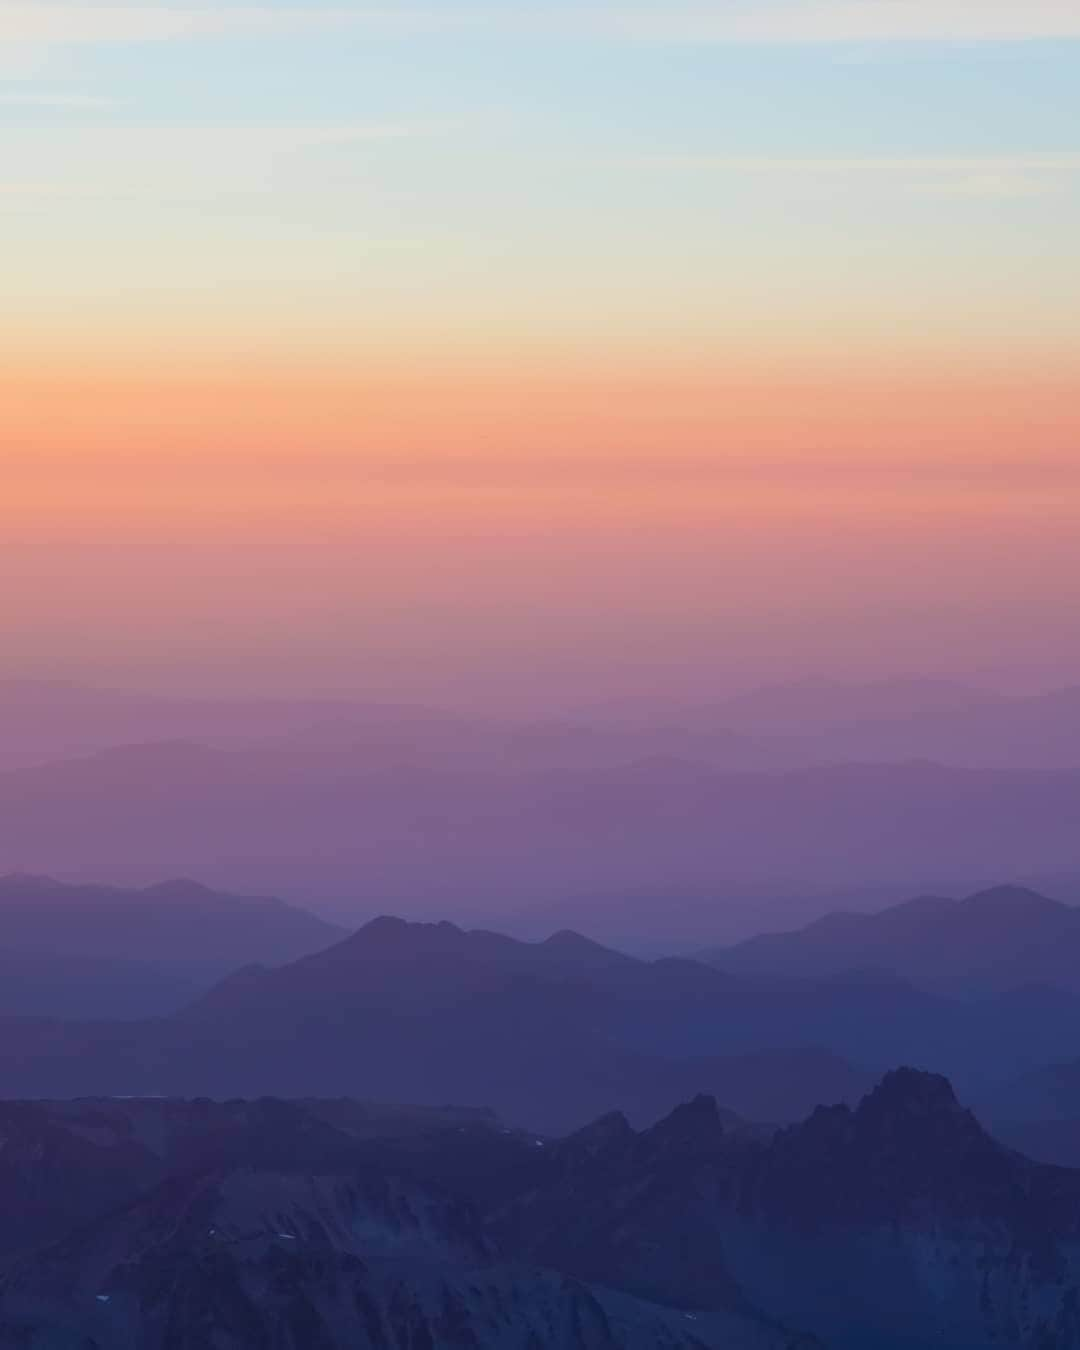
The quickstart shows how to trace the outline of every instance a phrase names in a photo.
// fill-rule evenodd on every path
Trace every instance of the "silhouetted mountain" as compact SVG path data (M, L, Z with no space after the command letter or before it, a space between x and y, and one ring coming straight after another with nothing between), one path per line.
M711 1086L734 1110L782 1120L794 1118L820 1096L853 1096L863 1089L867 1077L833 1054L810 1049L733 1054L713 1053L707 1028L727 1013L730 980L693 961L638 961L565 931L534 945L486 931L467 932L449 923L411 924L384 916L337 945L282 968L239 973L174 1020L168 1029L173 1043L192 1036L218 1047L209 1057L188 1059L190 1070L241 1083L243 1091L333 1092L354 1090L352 1074L362 1074L366 1093L386 1099L484 1101L513 1121L556 1132L617 1104L641 1121L654 1117L686 1091Z
M638 1137L607 1127L604 1140L570 1140L545 1157L550 1176L509 1207L503 1223L535 1258L601 1283L610 1279L642 1296L698 1308L756 1306L839 1347L988 1347L1004 1340L1023 1347L1073 1347L1080 1342L1075 1309L1080 1277L1080 1174L1036 1165L994 1142L958 1103L945 1079L902 1070L889 1076L857 1107L820 1108L808 1121L771 1137L719 1131L708 1103L700 1101Z
M709 1316L645 1302L617 1289L595 1289L564 1273L529 1265L522 1251L498 1242L488 1209L534 1173L535 1145L481 1121L428 1120L419 1129L413 1113L382 1114L383 1136L337 1128L345 1109L363 1116L363 1108L338 1103L334 1126L324 1122L325 1103L204 1104L179 1102L122 1104L96 1102L11 1108L38 1114L22 1131L30 1154L36 1125L39 1148L30 1169L51 1177L57 1135L74 1141L63 1175L69 1180L95 1170L103 1182L77 1206L17 1189L29 1160L0 1174L6 1216L13 1222L44 1217L58 1236L15 1260L0 1278L0 1344L184 1350L249 1350L262 1345L302 1350L385 1350L392 1346L524 1350L556 1345L572 1350L793 1350L798 1340L758 1314L723 1310ZM498 1189L483 1206L462 1169L462 1157L497 1159ZM121 1179L128 1203L110 1203L107 1181ZM96 1202L102 1217L79 1222ZM147 1132L166 1147L144 1144ZM145 1160L141 1175L130 1163Z
M382 918L326 949L281 967L243 967L178 1014L134 1023L0 1019L0 1080L7 1095L45 1097L135 1093L192 1096L361 1096L388 1101L483 1103L515 1125L557 1133L618 1107L639 1125L658 1118L674 1101L706 1090L739 1115L778 1123L797 1118L823 1097L854 1100L879 1068L906 1058L953 1075L978 1101L989 1101L999 1083L1075 1053L1080 997L1038 986L981 999L953 999L920 990L892 975L862 971L822 980L734 977L690 960L636 960L566 933L549 942L523 943L495 933Z
M66 1017L138 1017L171 1012L193 1000L239 963L255 960L279 963L326 945L343 931L313 915L273 899L222 895L190 881L173 881L134 891L108 887L64 885L48 878L16 875L0 878L0 1014Z
M5 1313L0 1345L15 1346L31 1330L37 1345L92 1345L108 1350L137 1345L143 1350L247 1350L264 1345L289 1350L378 1350L395 1345L433 1350L537 1350L547 1346L578 1350L788 1350L794 1339L755 1320L722 1315L705 1320L504 1259L483 1240L471 1215L458 1203L401 1181L243 1171L173 1182L12 1276L0 1294Z
M908 1069L891 1072L855 1106L821 1106L801 1124L769 1132L730 1123L710 1096L697 1096L640 1133L615 1112L558 1141L519 1134L482 1117L382 1111L347 1102L130 1102L20 1103L4 1108L2 1123L12 1156L0 1158L0 1192L11 1241L0 1274L0 1346L153 1350L279 1346L294 1350L592 1347L783 1350L949 1347L953 1350L1077 1350L1080 1338L1080 1173L1037 1164L990 1138L941 1077Z
M577 934L564 931L541 943L523 943L501 934L480 930L466 931L449 922L422 924L382 915L342 941L291 964L237 982L232 979L196 1006L195 1012L228 1008L231 1015L262 1016L278 1006L307 1007L323 1002L343 1011L350 1006L365 1007L429 1009L487 992L500 992L523 980L569 981L595 988L609 983L647 986L655 977L655 967L598 945ZM702 969L702 977L715 989L725 983L722 976Z
M807 1013L816 1003L820 1028L850 1020L852 998L845 992L795 993L786 1006L768 990L739 990L722 974L688 960L637 961L567 932L533 945L488 932L467 932L449 924L417 925L383 917L332 947L282 967L245 966L174 1017L127 1023L0 1020L0 1080L7 1095L44 1096L114 1094L348 1096L433 1103L472 1101L492 1106L512 1122L557 1133L618 1105L639 1122L654 1119L680 1097L712 1089L734 1110L778 1121L795 1118L824 1096L856 1096L868 1080L841 1057L813 1047ZM866 996L860 989L852 997L865 1010Z
M222 894L190 880L173 880L136 890L97 886L63 884L49 878L16 874L0 878L0 951L135 960L206 960L210 953L217 964L250 961L281 962L326 945L342 935L342 930L308 912L272 898Z
M708 952L702 958L729 972L759 975L821 977L868 966L885 969L923 985L948 990L1007 990L1043 983L1080 992L1080 910L1022 888L1000 887L956 901L933 897L915 899L876 914L832 913L795 932L763 935L731 947Z
M354 1159L359 1142L386 1138L409 1139L447 1131L495 1129L495 1118L480 1110L378 1106L349 1100L290 1102L275 1100L214 1102L153 1098L87 1098L68 1101L0 1102L0 1196L8 1222L0 1230L0 1257L31 1249L134 1199L175 1173L202 1172L240 1164L322 1169Z
M913 1344L988 1345L1007 1339L1024 1346L1074 1346L1080 1337L1077 1311L1080 1174L1035 1165L991 1140L942 1079L902 1070L889 1076L857 1109L821 1109L804 1125L780 1132L751 1168L739 1198L739 1216L728 1239L736 1275L752 1293L767 1288L780 1316L798 1317L836 1346ZM739 1239L768 1228L772 1237L751 1251ZM777 1292L769 1262L784 1262L783 1289ZM839 1294L834 1275L841 1270L847 1293Z

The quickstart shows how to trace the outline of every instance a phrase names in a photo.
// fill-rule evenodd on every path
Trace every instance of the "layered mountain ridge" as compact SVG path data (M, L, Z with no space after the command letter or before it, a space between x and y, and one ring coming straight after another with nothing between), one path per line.
M543 942L527 943L491 931L380 918L345 939L282 966L244 966L172 1016L123 1021L0 1018L0 1067L8 1096L114 1095L356 1097L437 1105L458 1101L493 1107L514 1125L560 1134L612 1109L623 1109L638 1126L654 1120L678 1100L709 1091L743 1118L781 1123L799 1118L821 1099L855 1101L887 1065L908 1060L949 1075L997 1121L1039 1120L1038 1094L1021 1087L1029 1076L1076 1054L1075 1025L1080 995L1037 985L968 999L927 991L887 972L861 970L822 978L736 974L688 959L639 960L564 931Z
M881 968L931 989L958 992L1006 991L1039 984L1080 992L1080 908L1057 901L1025 887L999 886L957 900L933 896L919 897L876 913L832 912L798 930L757 936L736 945L704 952L700 958L729 973L786 977L822 978L861 968Z
M252 897L220 892L191 880L175 879L135 889L61 882L49 877L17 873L0 877L0 1014L83 1018L163 1016L197 997L237 966L254 961L280 964L335 942L345 931L309 912L272 897Z
M1023 1350L1075 1350L1080 1341L1080 1173L1036 1164L990 1138L941 1077L907 1069L891 1072L855 1106L821 1107L800 1124L764 1133L728 1119L708 1095L693 1099L643 1131L615 1112L563 1139L537 1139L481 1117L382 1112L338 1102L222 1104L163 1101L22 1104L24 1146L68 1140L67 1170L31 1197L11 1189L20 1161L0 1162L0 1186L13 1230L33 1206L51 1227L0 1266L0 1346L158 1350L245 1350L265 1344L296 1350L452 1349L517 1350L667 1347L671 1350L807 1350L811 1347L986 1350L1007 1342ZM89 1171L130 1187L132 1172L107 1165L117 1148L157 1160L134 1196L102 1192L84 1202L99 1215L72 1217L72 1178Z

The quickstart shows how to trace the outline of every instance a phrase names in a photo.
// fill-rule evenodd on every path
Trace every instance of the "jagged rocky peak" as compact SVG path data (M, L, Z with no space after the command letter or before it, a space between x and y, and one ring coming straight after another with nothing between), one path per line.
M865 1146L885 1148L891 1152L900 1148L908 1158L941 1159L958 1149L965 1150L976 1147L981 1151L993 1151L997 1148L972 1114L960 1104L949 1080L940 1075L907 1068L891 1071L860 1103L853 1116L855 1133Z
M569 1137L569 1140L609 1140L636 1137L633 1129L624 1113L620 1111L612 1111L598 1118Z
M651 1128L643 1137L653 1150L659 1149L668 1152L678 1151L688 1156L714 1151L724 1138L726 1126L715 1096L700 1094L692 1100L681 1105Z
M951 1154L956 1143L965 1147L976 1140L993 1150L997 1148L972 1115L959 1103L949 1080L937 1074L902 1067L886 1074L853 1110L844 1104L818 1107L806 1121L783 1130L776 1138L780 1151L789 1158L830 1157L833 1165L849 1168L869 1158L887 1156L916 1168Z
M857 1118L886 1115L897 1117L920 1117L962 1114L963 1110L948 1079L941 1075L911 1068L903 1067L887 1073L880 1082L862 1101L857 1112Z
M572 1161L591 1161L604 1155L613 1156L621 1153L638 1138L626 1116L621 1111L614 1111L604 1115L571 1135L561 1143L559 1152L563 1158Z
M469 937L463 930L448 921L434 923L412 922L395 916L383 915L371 920L336 948L340 951L372 951L389 952L397 950L426 950L457 947Z

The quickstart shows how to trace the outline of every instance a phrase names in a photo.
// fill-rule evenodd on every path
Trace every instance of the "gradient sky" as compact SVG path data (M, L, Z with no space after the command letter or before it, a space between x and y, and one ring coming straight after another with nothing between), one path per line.
M1022 686L1080 679L1080 3L1072 0L723 0L698 4L527 3L354 6L0 3L0 229L4 266L0 351L3 672L180 688L359 692L461 702L574 704L612 693L697 697L711 689L808 674L945 674Z

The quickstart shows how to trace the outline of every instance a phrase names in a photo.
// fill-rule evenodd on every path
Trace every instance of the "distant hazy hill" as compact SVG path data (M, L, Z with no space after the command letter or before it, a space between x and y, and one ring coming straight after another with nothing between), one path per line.
M926 876L953 882L1080 872L1080 772L960 771L930 764L852 765L777 774L727 772L693 761L657 757L607 767L518 771L512 766L371 755L362 749L280 748L226 750L176 744L147 746L0 774L0 857L23 869L122 880L188 873L221 888L317 898L370 914L372 905L493 915L561 896L643 889L686 893L724 881L727 893L778 879L810 891L878 880L920 888ZM706 903L699 928L704 939L711 923ZM586 907L575 924L593 927Z
M236 741L282 735L341 716L355 714L386 719L403 710L331 700L215 698L188 698L91 687L60 681L0 680L0 746L6 753L33 754L43 758L93 751L116 745L152 741L195 739ZM414 720L424 717L423 709L409 710Z
M888 970L924 986L956 991L1010 990L1043 983L1080 993L1080 910L1021 888L1003 887L978 893L960 901L931 897L918 898L875 914L831 913L795 932L761 935L731 947L712 950L702 957L723 970L742 974L819 977L862 968Z
M1080 685L1039 695L1020 697L977 695L950 703L948 697L905 712L883 708L877 716L855 704L847 719L807 730L800 739L804 752L822 760L898 761L917 757L971 768L1073 768L1080 765ZM845 698L841 688L837 702L839 707Z
M174 1011L233 968L254 960L282 963L332 942L343 931L307 912L277 900L216 893L191 881L172 881L133 891L110 887L65 885L45 877L13 875L0 878L0 1012L63 1017L129 1017Z
M774 759L786 753L788 766L844 762L900 762L921 759L970 768L1074 768L1080 766L1080 685L1033 695L1007 695L943 680L915 679L857 683L823 679L768 686L704 706L672 708L657 704L626 714L629 725L639 726L666 721L703 736L720 729L743 736L750 745L769 746Z
M386 768L406 764L476 769L483 765L511 770L599 767L656 755L699 756L710 762L745 768L785 767L802 760L796 748L720 728L681 730L664 717L656 726L633 727L555 716L516 720L463 715L449 710L355 700L182 698L97 689L62 683L0 681L0 768L71 757L123 746L184 742L285 751L349 749Z
M1007 695L942 680L912 679L861 683L815 680L768 686L702 706L658 702L635 708L613 704L571 717L554 711L531 717L488 717L443 709L348 699L182 698L53 682L0 681L0 767L85 753L121 745L181 741L233 746L257 744L315 748L361 747L375 759L400 756L417 763L448 756L461 765L500 762L507 769L597 767L657 756L697 760L728 769L782 769L853 760L863 762L926 759L967 767L1080 768L1080 685L1033 695Z
M65 884L43 877L15 874L0 878L0 951L143 960L213 960L230 964L253 961L283 962L326 945L343 931L312 914L273 898L220 893L189 880L174 880L139 889Z
M901 679L858 683L824 679L811 679L762 687L718 702L710 711L710 717L725 725L764 735L811 736L859 725L917 724L927 719L960 718L1010 706L1017 701L994 692L951 681L930 679Z

